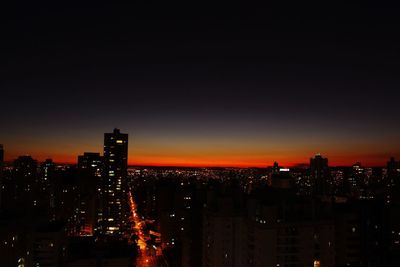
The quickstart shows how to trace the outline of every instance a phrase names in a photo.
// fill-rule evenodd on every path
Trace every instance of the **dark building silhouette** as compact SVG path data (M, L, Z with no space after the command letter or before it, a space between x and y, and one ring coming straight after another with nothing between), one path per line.
M302 199L294 197L289 191L285 193L280 189L267 187L260 189L248 198L243 198L239 201L239 194L235 193L231 195L224 193L215 195L207 200L207 204L204 210L202 262L202 266L319 266L335 266L335 251L334 222L328 218L325 214L321 214L317 217L312 217L309 204Z
M132 255L135 251L135 247L123 241L113 240L105 243L97 242L95 238L91 237L76 237L69 240L68 249L68 267L86 267L90 266L103 267L125 267L138 266L133 264L134 261Z
M55 169L55 165L52 159L46 159L41 165L41 177L43 181L44 184L48 185L52 183L53 182L52 180L54 175Z
M276 172L272 173L271 178L271 185L273 188L290 189L293 185L293 179L290 174L289 169L287 169L279 168L281 169Z
M82 155L78 156L78 183L79 187L78 213L77 212L78 221L79 235L83 236L92 235L94 234L97 223L97 214L102 212L99 208L99 203L100 201L98 191L101 190L100 185L100 181L103 169L103 159L100 153L86 152Z
M400 173L400 161L396 161L394 157L391 157L389 161L387 163L387 175L392 186L393 185L400 185L399 181Z
M388 175L397 175L400 171L400 161L396 161L394 157L391 157L389 161L387 163L387 167Z
M63 224L57 222L44 225L41 225L34 229L30 238L30 248L28 258L28 266L40 266L57 267L61 267L66 266L65 261L66 263L67 251L67 242L64 229Z
M328 185L329 174L328 159L323 157L319 154L318 153L315 157L310 159L310 172L312 179L313 177L314 185L314 193L321 196L326 195L328 192L329 183Z
M101 199L102 211L99 215L99 221L101 222L99 228L101 234L116 236L122 236L128 221L129 211L127 203L127 175L128 153L128 134L121 133L119 129L114 129L113 133L104 133L104 167L102 181Z
M30 156L20 156L14 161L13 166L13 173L12 177L13 183L13 188L10 188L10 193L12 194L12 198L8 204L15 206L16 210L24 211L27 207L32 212L32 208L36 208L43 204L39 202L39 196L40 186L38 172L38 165L37 161Z
M387 194L388 200L391 201L395 200L400 201L400 161L396 161L394 157L392 157L387 163L387 178L386 176Z
M84 172L92 176L100 177L102 172L102 163L103 159L100 155L100 153L89 152L85 152L83 155L79 155L78 158L78 170L82 173Z
M278 162L274 162L272 169L272 173L275 174L275 173L279 173L281 167L279 166Z
M40 169L40 180L41 191L44 195L45 199L44 201L45 201L44 205L46 209L49 216L49 219L53 221L56 219L56 211L55 200L56 196L55 190L56 192L55 183L55 165L52 159L47 159L41 164Z

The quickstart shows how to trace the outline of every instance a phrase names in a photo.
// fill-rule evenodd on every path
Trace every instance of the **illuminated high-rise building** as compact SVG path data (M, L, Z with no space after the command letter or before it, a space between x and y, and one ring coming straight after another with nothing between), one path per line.
M310 172L312 179L313 177L314 185L314 193L321 196L327 194L328 192L329 183L328 182L329 178L329 174L328 159L323 157L319 154L318 153L315 157L310 159Z
M128 149L128 134L121 133L119 129L114 129L113 133L104 133L104 165L102 181L101 198L102 212L98 216L99 223L100 227L99 232L104 235L121 236L124 232L128 220L129 212L127 200L127 181Z

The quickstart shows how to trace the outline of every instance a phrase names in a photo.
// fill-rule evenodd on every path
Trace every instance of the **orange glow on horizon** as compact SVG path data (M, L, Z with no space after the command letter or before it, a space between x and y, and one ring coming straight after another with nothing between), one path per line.
M184 158L186 157L154 156L155 157L147 156L141 157L130 155L128 165L131 166L147 166L184 167L236 167L240 168L257 167L263 167L272 166L276 160L281 166L292 167L304 164L309 164L309 160L313 155L308 157L294 158L289 156L285 157L281 155L274 158L272 157L260 157L254 158L232 159L222 160L214 156L190 157ZM367 157L362 158L352 157L340 158L342 157L332 157L322 154L327 157L328 157L330 166L350 166L359 161L365 166L369 167L380 166L385 166L387 161L389 160L389 156L380 158L374 157L369 158ZM49 158L53 159L54 162L61 164L77 164L77 156L69 155L54 155L54 157L50 156L47 154L7 154L6 161L11 162L21 155L30 155L35 159L41 162Z
M233 136L213 136L209 135L201 136L184 135L180 136L176 134L158 136L148 136L143 133L131 137L128 153L129 165L134 166L221 167L263 167L270 166L276 161L282 166L291 167L301 164L309 164L309 159L319 152L324 156L328 158L330 166L352 165L358 161L364 166L385 166L390 157L400 158L400 145L391 140L384 143L371 140L346 140L301 136L295 139L289 136L275 137L266 137L261 135L237 137ZM19 156L29 154L35 159L41 162L50 157L55 163L76 164L78 156L86 152L102 152L104 141L100 133L91 134L52 136L45 138L38 136L27 137L21 141L13 137L3 141L6 159L9 163Z

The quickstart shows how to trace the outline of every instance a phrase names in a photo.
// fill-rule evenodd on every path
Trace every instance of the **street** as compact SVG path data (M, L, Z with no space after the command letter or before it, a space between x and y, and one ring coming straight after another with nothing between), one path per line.
M161 248L157 248L149 247L146 242L151 239L149 233L143 230L143 225L145 221L140 219L140 217L137 211L137 205L134 200L130 191L128 194L129 199L129 203L131 211L131 215L130 217L132 224L132 232L136 234L138 238L137 240L137 244L139 248L139 254L136 260L136 267L151 267L164 266L168 267L168 264L164 258L162 254Z

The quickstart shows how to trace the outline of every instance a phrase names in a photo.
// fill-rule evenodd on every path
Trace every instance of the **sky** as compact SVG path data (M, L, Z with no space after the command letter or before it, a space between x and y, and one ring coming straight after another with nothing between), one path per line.
M1 68L1 108L0 143L4 144L6 161L28 153L37 159L53 158L57 162L73 163L82 152L102 152L103 133L110 132L116 127L129 134L129 164L136 165L263 167L277 161L282 165L290 166L307 162L316 152L327 156L333 165L347 165L359 161L368 166L383 165L391 155L400 157L399 97L400 69L399 11L396 7L372 5L350 1L287 5L244 6L235 3L207 5L204 1L181 4L138 1L134 4L104 4L72 6L56 3L41 6L36 3L6 6L2 17Z

